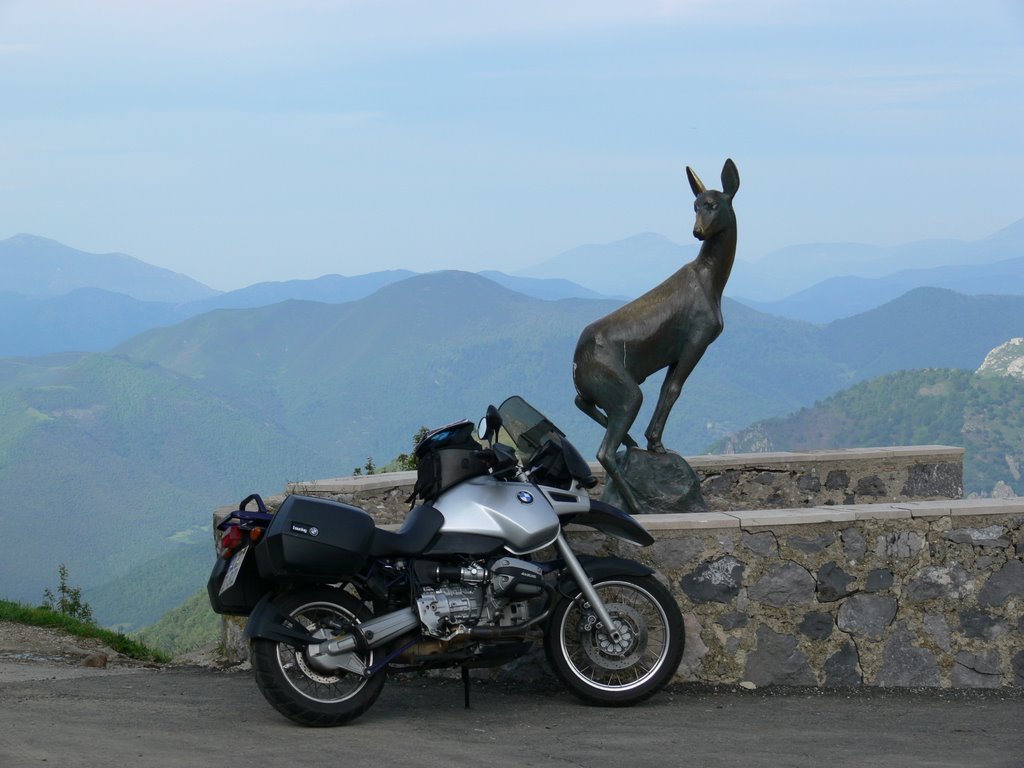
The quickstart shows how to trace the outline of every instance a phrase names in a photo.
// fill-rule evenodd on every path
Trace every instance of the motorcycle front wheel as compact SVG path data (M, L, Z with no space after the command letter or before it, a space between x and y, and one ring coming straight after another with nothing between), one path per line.
M594 586L605 605L619 634L617 642L607 633L581 591L571 598L561 597L550 616L545 636L545 652L554 672L572 693L589 703L606 706L630 706L648 698L663 687L672 677L681 661L684 645L683 621L677 604L668 589L652 576L617 576L595 582Z
M294 721L309 726L335 726L345 724L365 712L378 697L385 683L385 671L381 670L367 678L344 670L321 671L315 668L308 659L304 647L258 638L251 642L251 661L258 687L269 703L282 714ZM276 602L279 610L317 636L326 639L338 633L345 622L356 622L370 618L370 612L355 597L338 589L318 588L289 593ZM368 666L373 664L373 651L358 656Z

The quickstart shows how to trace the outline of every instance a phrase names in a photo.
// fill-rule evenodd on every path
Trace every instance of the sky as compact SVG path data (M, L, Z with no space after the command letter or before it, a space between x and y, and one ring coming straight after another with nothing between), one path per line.
M890 245L931 238L980 239L1024 217L1024 0L822 2L818 0L475 0L0 0L0 240L21 233L40 235L92 253L123 252L225 291L258 282L402 268L517 271L581 244L613 242L648 230L688 244L694 217L685 166L716 188L724 159L734 158L742 181L735 203L740 233L738 258L752 260L785 245L824 241Z

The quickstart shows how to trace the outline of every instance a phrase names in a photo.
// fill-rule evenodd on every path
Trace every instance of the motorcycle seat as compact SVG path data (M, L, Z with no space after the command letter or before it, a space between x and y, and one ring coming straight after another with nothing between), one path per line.
M414 508L408 515L400 529L394 532L376 527L370 547L370 555L378 557L399 556L412 556L422 553L434 538L442 526L444 518L440 511L429 505L421 505Z

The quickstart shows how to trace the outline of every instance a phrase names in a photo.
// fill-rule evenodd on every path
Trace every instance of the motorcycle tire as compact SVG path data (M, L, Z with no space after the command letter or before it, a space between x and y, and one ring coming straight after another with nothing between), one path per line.
M617 644L605 633L581 591L571 598L561 597L548 620L544 642L546 656L556 675L572 693L589 703L604 706L631 706L649 698L671 680L681 660L684 647L684 631L682 617L678 606L668 589L652 576L615 576L597 581L593 584L622 636Z
M365 712L376 700L384 686L386 673L383 669L367 678L341 669L327 673L314 669L308 662L304 648L266 639L253 639L251 646L251 661L258 687L269 703L283 715L303 725L325 727L345 724ZM288 593L277 600L277 607L281 612L315 633L331 620L360 621L371 617L370 611L355 597L339 589L327 588L314 588ZM372 665L374 654L370 652L359 655L365 665ZM338 630L326 630L323 636L327 637Z

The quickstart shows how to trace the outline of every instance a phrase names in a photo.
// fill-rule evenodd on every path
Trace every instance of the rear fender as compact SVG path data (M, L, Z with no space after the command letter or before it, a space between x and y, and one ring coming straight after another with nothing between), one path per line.
M255 607L250 615L244 631L244 638L248 640L255 639L264 639L294 645L308 645L322 642L300 624L279 611L273 601L273 595L266 594Z

